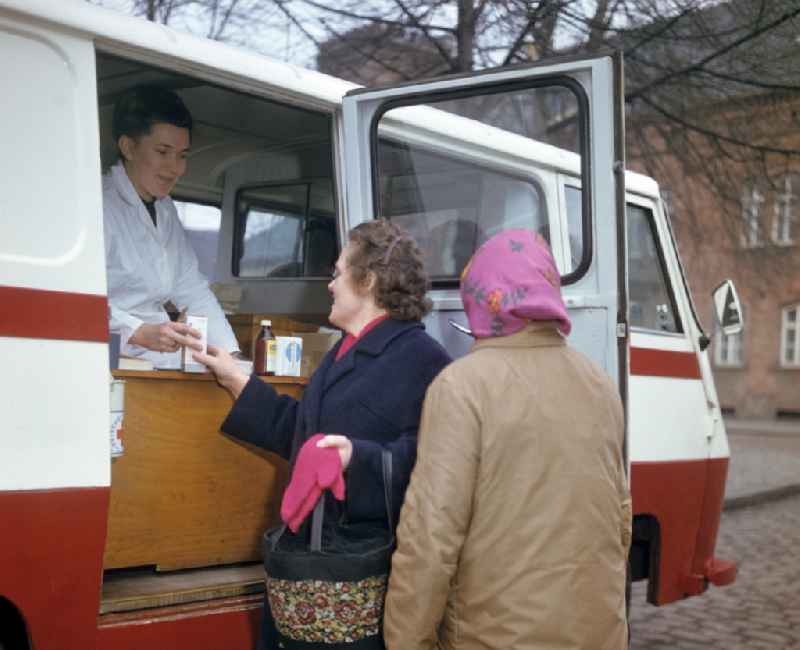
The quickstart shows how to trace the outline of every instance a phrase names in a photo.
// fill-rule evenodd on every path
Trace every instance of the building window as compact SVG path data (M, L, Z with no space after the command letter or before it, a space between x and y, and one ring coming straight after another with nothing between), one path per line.
M786 175L783 180L782 187L782 191L777 192L775 196L774 209L774 216L772 228L772 239L775 244L782 245L793 245L792 228L794 217L793 211L797 200L797 195L793 192L798 186L798 178L790 175Z
M781 339L781 354L780 359L782 367L799 368L800 366L800 302L782 309L782 316Z
M713 316L715 324L714 333L714 362L717 367L739 368L743 366L743 355L742 332L730 335L725 334L716 320L716 316Z
M743 193L741 201L742 209L742 230L741 241L742 247L747 248L756 247L761 245L760 225L761 217L761 209L765 199L763 195L759 192L757 188L753 187Z

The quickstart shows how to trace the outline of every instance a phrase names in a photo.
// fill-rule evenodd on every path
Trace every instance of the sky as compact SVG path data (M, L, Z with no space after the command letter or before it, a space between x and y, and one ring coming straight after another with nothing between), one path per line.
M227 30L224 42L237 45L286 62L310 68L316 68L316 48L285 15L274 8L267 8L261 21L248 21L243 25ZM175 13L168 23L170 27L204 37L208 35L209 21L206 13L193 4ZM87 0L89 3L129 15L134 13L135 0ZM299 3L288 0L287 4L295 14L301 17L310 17L309 10ZM304 21L304 27L313 33L315 21L309 19ZM240 7L246 7L250 4L263 4L256 0L240 0ZM313 35L320 40L324 40L325 34L318 31Z

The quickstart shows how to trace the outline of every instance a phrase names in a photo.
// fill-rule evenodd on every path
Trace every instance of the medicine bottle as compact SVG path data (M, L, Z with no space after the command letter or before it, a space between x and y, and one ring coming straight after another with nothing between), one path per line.
M272 332L270 320L262 320L260 333L256 341L254 360L254 369L256 374L261 375L275 375L275 370L277 358L277 342Z

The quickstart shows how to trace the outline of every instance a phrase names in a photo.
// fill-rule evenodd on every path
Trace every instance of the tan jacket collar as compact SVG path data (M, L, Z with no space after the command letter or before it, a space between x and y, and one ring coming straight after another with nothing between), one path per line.
M561 335L557 328L559 324L555 321L542 321L528 324L525 328L511 335L500 337L489 337L476 340L472 350L488 348L510 348L556 346L566 345L565 337Z

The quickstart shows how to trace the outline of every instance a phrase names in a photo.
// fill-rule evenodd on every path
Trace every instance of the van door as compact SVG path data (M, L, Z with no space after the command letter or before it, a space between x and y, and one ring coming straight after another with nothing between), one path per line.
M563 293L574 325L570 341L618 379L623 398L626 392L627 342L625 265L619 262L624 251L624 225L621 216L624 195L623 130L621 103L621 59L608 56L554 61L542 64L456 76L392 87L350 91L343 100L343 119L346 229L379 216L394 220L412 233L421 246L433 284L434 311L426 321L427 330L456 356L465 353L473 341L447 325L449 319L466 324L458 289L458 276L477 246L501 229L525 227L537 231L549 240L562 276ZM571 231L558 190L557 171L581 178L580 221Z
M631 332L630 431L629 442L634 519L632 563L650 564L646 571L634 570L634 580L648 575L648 602L661 605L705 591L708 581L720 586L732 580L736 570L733 564L713 557L722 506L729 454L706 354L699 346L702 333L694 314L662 205L651 197L629 195L627 206ZM639 552L650 557L635 557Z

